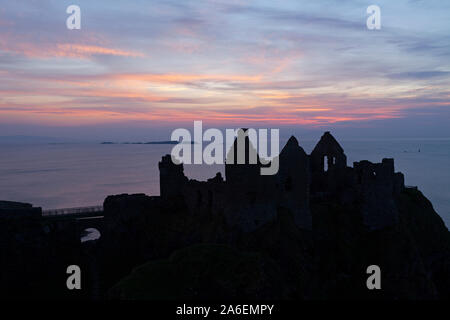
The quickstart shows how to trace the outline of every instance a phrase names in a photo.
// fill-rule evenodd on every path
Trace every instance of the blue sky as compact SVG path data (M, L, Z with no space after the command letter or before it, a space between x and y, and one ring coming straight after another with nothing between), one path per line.
M182 126L191 127L194 120L203 120L206 126L227 127L247 126L284 128L289 131L310 132L332 130L347 136L432 137L450 137L450 37L450 1L231 1L41 1L2 1L0 8L0 135L43 135L75 137L115 138L166 137L170 130ZM66 25L66 7L76 3L81 9L81 30L67 30ZM366 8L373 3L381 7L381 30L368 30L366 26Z

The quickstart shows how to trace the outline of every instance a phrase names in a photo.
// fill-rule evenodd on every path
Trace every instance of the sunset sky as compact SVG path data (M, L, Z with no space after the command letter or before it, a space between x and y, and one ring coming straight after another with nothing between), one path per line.
M423 137L450 137L450 1L413 0L379 1L340 0L332 1L241 1L235 0L181 1L118 1L2 0L0 7L0 135L30 135L107 138L138 138L151 135L162 139L171 129L182 126L192 127L193 120L202 120L208 126L231 127L242 126L294 128L304 130L340 130L351 136L377 135ZM381 30L368 30L366 26L366 7L375 3L381 7ZM66 25L66 9L71 3L81 7L81 30L67 30Z

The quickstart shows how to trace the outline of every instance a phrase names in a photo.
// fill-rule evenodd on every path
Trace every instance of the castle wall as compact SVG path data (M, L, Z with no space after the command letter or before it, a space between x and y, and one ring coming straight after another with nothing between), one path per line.
M225 168L226 180L219 174L207 181L188 180L184 173L182 164L178 165L172 163L170 155L165 155L159 163L161 195L163 199L173 201L177 198L186 206L190 214L222 214L230 227L236 227L246 232L250 232L267 223L276 219L279 210L293 214L295 224L300 228L310 230L312 226L312 219L310 211L310 197L324 201L332 199L339 200L341 204L359 203L364 224L371 229L378 229L395 224L399 219L394 196L404 189L404 174L394 172L394 159L383 159L381 163L372 163L368 161L355 162L353 168L347 166L347 159L343 149L330 133L325 132L309 157L292 136L279 155L279 172L272 176L262 176L259 171L262 165L257 157L257 163L249 163L249 154L253 146L249 143L249 139L245 137L245 163L238 165L236 155L236 140L233 147L235 151L231 160L228 154Z
M325 132L318 143L313 150L310 156L311 176L312 176L311 189L313 193L335 193L340 189L341 189L346 178L345 175L345 169L347 166L347 159L343 149L335 139L329 132Z
M356 177L357 184L356 185L358 196L362 201L363 223L371 229L378 229L393 225L398 222L398 211L395 202L394 195L403 190L403 174L394 172L394 159L383 159L381 163L373 163L366 160L354 163L354 173Z
M159 163L160 179L160 194L163 199L170 199L177 198L181 196L181 191L183 187L188 180L184 174L184 169L182 164L177 164L173 163L170 155L165 155Z
M293 214L296 225L301 228L308 229L312 229L312 221L309 204L310 192L310 182L311 178L309 162L309 158L302 148L298 144L297 138L291 137L280 154L280 166L278 176L278 206L288 210Z

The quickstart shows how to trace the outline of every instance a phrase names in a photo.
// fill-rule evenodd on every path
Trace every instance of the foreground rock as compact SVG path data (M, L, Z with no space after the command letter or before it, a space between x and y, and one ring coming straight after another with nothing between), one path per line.
M66 283L66 269L70 264L81 263L82 255L80 241L75 228L71 225L63 223L53 223L43 219L41 208L37 208L29 204L5 201L0 201L0 298L5 299L73 299L84 298L83 293L67 291Z

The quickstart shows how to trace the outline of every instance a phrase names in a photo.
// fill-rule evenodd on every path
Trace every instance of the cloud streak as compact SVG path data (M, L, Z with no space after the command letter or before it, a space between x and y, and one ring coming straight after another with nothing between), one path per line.
M224 125L231 124L297 125L312 127L342 124L358 127L363 123L384 121L388 119L416 119L418 110L424 113L429 108L436 117L450 106L450 65L448 61L450 42L447 36L450 24L434 2L424 8L421 3L381 1L383 23L381 31L370 32L365 27L365 7L358 1L328 1L326 5L309 1L284 1L276 4L266 1L257 1L244 5L237 1L131 1L127 4L79 0L83 19L82 30L70 31L65 28L65 7L62 3L42 0L38 3L8 2L0 13L0 123L11 124L16 122L49 125L62 124L71 126L140 121L169 124L199 120ZM419 19L426 26L422 30L413 23ZM406 12L408 19L401 16Z

